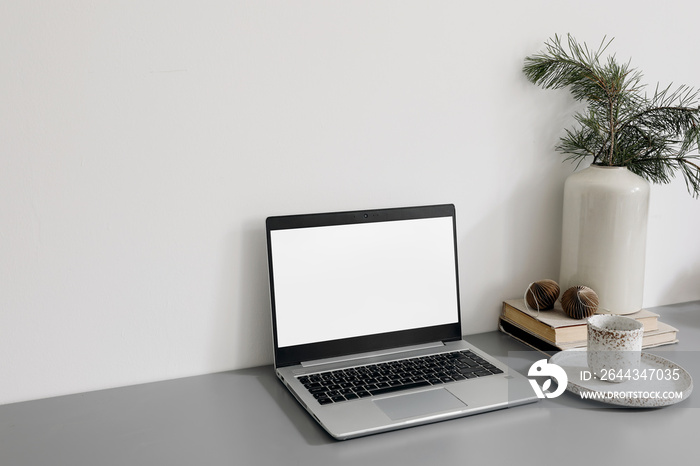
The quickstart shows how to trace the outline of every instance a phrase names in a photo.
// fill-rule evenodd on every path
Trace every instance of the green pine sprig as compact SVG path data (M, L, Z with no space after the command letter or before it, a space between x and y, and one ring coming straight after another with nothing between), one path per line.
M567 130L555 149L567 155L566 159L580 162L591 157L592 163L610 166L623 166L653 183L669 183L679 171L690 193L696 198L700 196L700 118L699 91L683 85L675 89L657 87L650 98L644 91L641 72L631 67L629 62L619 64L614 56L602 57L613 40L604 39L595 51L568 35L566 45L557 35L545 43L545 51L525 58L523 71L529 81L546 89L568 88L576 100L587 102L586 109L573 115L579 126Z

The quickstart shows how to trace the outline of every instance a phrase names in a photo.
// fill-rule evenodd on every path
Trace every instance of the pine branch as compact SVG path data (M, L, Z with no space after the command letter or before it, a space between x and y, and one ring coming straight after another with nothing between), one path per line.
M526 57L523 72L530 81L546 89L569 88L574 99L587 102L588 111L574 115L580 127L567 131L555 149L567 155L566 160L578 160L578 164L590 156L594 163L625 167L652 182L667 183L679 172L683 175L689 192L695 197L700 196L700 166L691 160L700 158L700 107L697 102L700 92L683 85L673 90L671 86L661 89L657 86L651 98L642 93L644 86L641 82L642 73L630 67L630 62L619 64L613 54L603 63L600 59L612 41L604 38L597 50L590 50L585 44L580 44L569 34L566 47L558 35L545 43L545 52Z

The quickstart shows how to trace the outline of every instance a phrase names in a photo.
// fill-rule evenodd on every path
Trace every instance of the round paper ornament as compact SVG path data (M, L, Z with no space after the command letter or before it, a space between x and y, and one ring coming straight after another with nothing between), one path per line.
M548 279L533 282L528 288L526 292L526 300L529 307L538 310L549 310L553 308L554 304L559 296L560 291L560 287L554 280Z
M599 303L599 298L595 291L588 287L579 285L580 286L574 286L566 290L562 296L561 300L562 308L565 314L575 319L583 319L592 316L597 311Z

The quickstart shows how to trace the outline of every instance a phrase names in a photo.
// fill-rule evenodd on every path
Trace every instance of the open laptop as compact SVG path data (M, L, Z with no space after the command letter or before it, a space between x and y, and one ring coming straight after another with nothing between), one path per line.
M445 205L271 217L266 221L275 369L278 377L304 407L330 435L337 439L346 439L538 401L526 378L463 340L460 312L455 206Z

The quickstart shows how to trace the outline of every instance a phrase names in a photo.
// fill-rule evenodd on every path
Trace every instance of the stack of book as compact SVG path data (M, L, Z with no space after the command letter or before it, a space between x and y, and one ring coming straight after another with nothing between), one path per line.
M554 309L546 311L539 311L527 308L524 299L504 300L502 314L499 319L499 329L534 348L549 353L567 349L582 348L587 347L587 326L586 319L574 319L565 315L559 302L555 304ZM676 328L659 321L659 315L647 310L642 310L636 313L627 315L640 321L644 325L643 348L649 348L678 342Z

